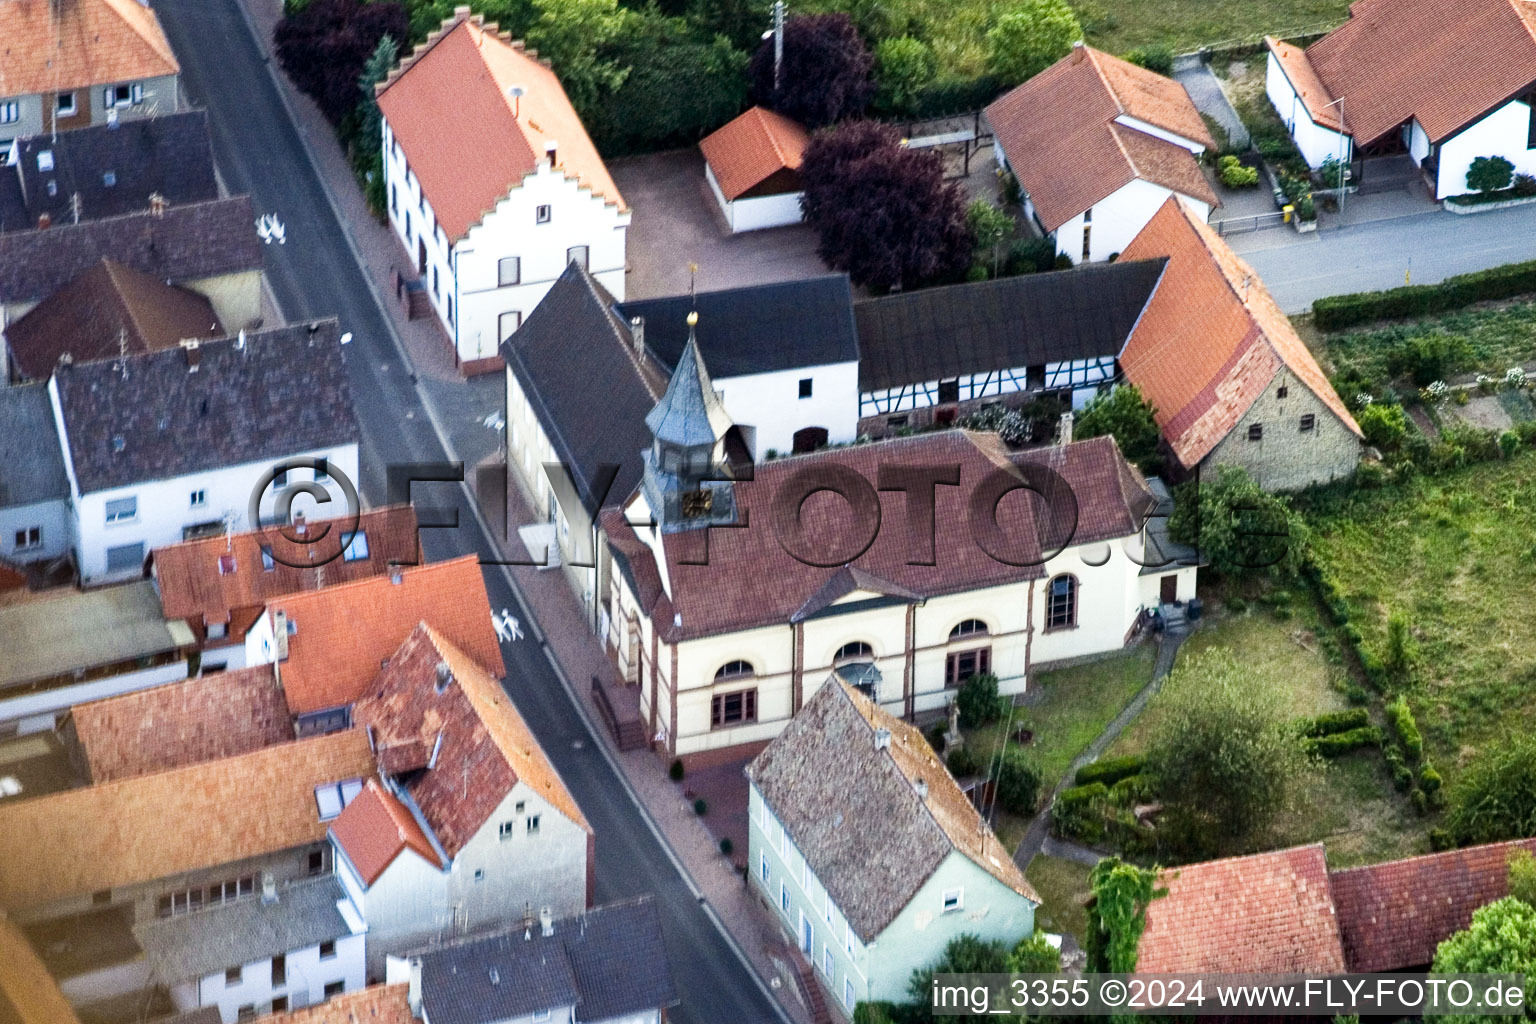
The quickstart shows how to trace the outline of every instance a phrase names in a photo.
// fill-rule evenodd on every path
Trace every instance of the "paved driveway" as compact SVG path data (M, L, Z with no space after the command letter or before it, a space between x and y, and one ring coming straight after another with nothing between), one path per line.
M695 148L611 161L608 168L633 212L628 238L627 299L650 298L683 293L689 289L689 262L698 263L697 289L710 290L797 279L828 272L815 253L815 234L802 225L731 235L705 180L703 158Z

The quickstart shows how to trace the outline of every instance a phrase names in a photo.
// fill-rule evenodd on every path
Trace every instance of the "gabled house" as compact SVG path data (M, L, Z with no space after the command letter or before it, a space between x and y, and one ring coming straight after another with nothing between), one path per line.
M834 669L851 677L887 711L907 717L944 708L964 680L979 672L994 672L1005 695L1024 693L1032 666L1120 649L1136 632L1148 607L1194 596L1195 566L1175 563L1147 571L1145 521L1158 499L1108 436L1015 455L993 434L949 430L769 461L744 476L728 445L732 423L690 339L667 392L645 420L653 435L636 496L601 512L600 523L613 563L606 603L606 643L623 679L639 687L640 710L658 746L692 764L749 753L778 735ZM997 527L1026 546L994 558L981 531L963 526L986 488L1030 482L1049 504L1028 500L997 507ZM904 497L889 468L936 467L945 486L910 484L918 492Z
M340 494L339 485L321 470L296 467L271 480L254 502L256 487L278 462L297 457L320 459L356 481L359 437L336 321L326 320L99 362L65 364L56 370L47 385L59 425L74 514L74 552L81 580L92 583L143 575L149 550L192 537L253 528L252 505L266 521L273 517L278 492L300 478Z
M177 111L179 66L154 12L139 0L71 0L65 3L9 3L0 5L0 39L6 40L5 75L0 84L0 144L19 137Z
M705 161L705 179L732 233L796 224L802 220L800 168L809 133L798 123L763 106L754 106L703 139L699 145Z
M106 258L43 300L25 315L6 326L0 337L0 356L13 379L44 381L62 361L87 362L172 348L185 340L213 340L227 336L207 295L160 280Z
M0 483L0 557L16 565L58 558L70 550L72 529L69 502L70 492L55 421L45 384L0 388L0 464L6 468Z
M589 270L610 294L623 298L629 210L549 64L462 6L378 86L389 222L404 246L417 278L409 287L426 293L432 310L454 344L457 363L465 374L500 369L499 345L511 336L571 261Z
M246 665L273 664L299 735L345 728L351 723L351 708L373 682L381 667L416 626L424 621L496 679L506 674L480 566L475 555L413 568L399 567L389 573L270 599L246 634Z
M1121 261L1067 270L929 288L862 300L854 305L859 355L859 435L878 437L904 429L953 422L989 404L1017 405L1045 394L1060 396L1078 410L1118 378L1117 358L1165 270L1166 260Z
M513 928L491 932L428 948L391 962L391 977L408 977L410 1008L422 1024L509 1024L526 1021L547 1021L553 1024L663 1024L679 999L670 971L654 897L646 896L557 919L546 912Z
M221 325L232 331L259 326L262 318L262 271L263 249L253 226L255 217L248 195L177 205L141 200L137 212L46 227L0 232L0 330L24 315L46 298L104 260L112 260L155 279L187 288L208 298Z
M126 122L16 138L9 148L0 143L0 232L28 229L47 223L59 225L122 215L143 210L152 194L175 206L216 200L220 194L215 176L207 111L193 110Z
M1070 54L986 107L999 165L1015 175L1025 196L1024 211L1056 240L1057 252L1076 262L1104 261L1122 252L1167 198L1179 196L1204 220L1219 201L1199 165L1199 157L1216 146L1185 88L1179 83L1078 42Z
M536 911L564 918L590 905L595 868L593 832L569 791L496 679L468 655L423 623L414 628L357 702L353 720L370 738L381 773L330 825L339 876L368 923L370 972L380 974L386 953L400 953L437 937L528 917Z
M1167 259L1166 269L1119 356L1122 371L1150 403L1178 476L1219 465L1241 466L1266 490L1293 490L1352 474L1360 457L1362 432L1312 355L1256 274L1205 222L1200 210L1170 197L1122 255L1122 260Z
M1525 0L1471 0L1453 5L1433 0L1358 0L1345 23L1304 49L1270 36L1265 91L1309 164L1315 169L1330 157L1347 164L1359 157L1405 152L1421 167L1436 199L1471 192L1465 174L1476 157L1502 156L1514 164L1516 173L1536 174L1536 6Z
M321 589L423 563L415 511L410 505L396 505L333 519L306 519L301 516L284 526L186 541L152 550L149 567L167 617L184 621L202 647L202 669L237 668L245 664L245 636L269 600L289 594Z
M918 729L881 709L853 687L834 677L826 682L780 735L746 769L749 782L749 876L754 890L815 969L816 977L848 1015L857 1003L877 1000L906 1001L912 971L933 965L951 939L967 934L1012 945L1032 934L1039 897Z

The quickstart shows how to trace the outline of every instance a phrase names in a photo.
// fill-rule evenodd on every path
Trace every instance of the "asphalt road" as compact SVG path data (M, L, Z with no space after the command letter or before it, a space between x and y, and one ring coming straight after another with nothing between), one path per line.
M449 459L425 415L421 397L389 334L366 277L347 246L342 231L235 0L157 0L156 9L182 66L183 83L194 102L209 110L216 162L230 191L251 193L257 212L277 211L287 226L287 245L266 248L266 275L289 320L338 316L342 330L355 334L347 353L356 410L364 435L360 488L373 505L384 502L385 465ZM658 898L672 969L683 1001L670 1017L681 1024L767 1024L782 1019L751 973L734 953L650 829L530 632L527 639L503 645L508 691L555 764L597 834L596 900L601 903L653 892ZM473 552L494 559L491 541L476 524L467 490L449 483L415 487L417 503L458 510L460 529L423 531L425 554L434 561ZM507 608L525 624L530 619L501 570L489 567L484 572L493 609Z
M1243 258L1252 265L1282 309L1289 314L1309 311L1314 300L1323 296L1403 286L1408 270L1413 284L1431 284L1450 276L1536 258L1536 205L1471 215L1455 215L1439 210L1320 231L1307 236L1274 233L1287 244L1246 251L1241 235L1234 239Z

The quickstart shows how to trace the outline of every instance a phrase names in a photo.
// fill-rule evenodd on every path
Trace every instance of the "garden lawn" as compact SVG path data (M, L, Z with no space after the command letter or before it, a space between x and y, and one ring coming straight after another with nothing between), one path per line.
M1502 378L1507 368L1536 358L1536 303L1521 302L1462 311L1406 324L1388 326L1366 331L1324 335L1325 361L1335 376L1356 373L1365 381L1386 381L1404 372L1394 354L1417 337L1440 336L1450 339L1459 356L1444 368L1446 377L1478 371Z
M1090 895L1089 881L1090 867L1072 861L1038 854L1031 862L1025 876L1041 898L1042 902L1035 912L1035 930L1056 934L1070 934L1082 943L1087 926L1087 916L1084 902Z
M1366 750L1332 760L1300 791L1295 808L1279 817L1258 848L1280 848L1320 841L1326 842L1329 864L1338 867L1392 859L1427 850L1427 825L1392 787L1391 778L1378 751ZM1238 615L1218 615L1184 643L1169 683L1178 686L1178 667L1200 653L1215 648L1229 648L1242 666L1278 685L1289 697L1288 714L1299 719L1349 707L1341 691L1347 679L1343 668L1325 655L1309 596L1297 590L1290 605L1295 616L1283 619L1260 607ZM1144 753L1158 724L1164 688L1110 750L1110 756Z
M1419 646L1419 662L1407 691L1425 742L1426 754L1451 784L1463 759L1490 740L1507 732L1527 732L1536 727L1536 530L1536 456L1525 450L1508 461L1480 464L1385 490L1358 494L1348 512L1316 519L1315 553L1321 564L1336 578L1348 602L1352 624L1362 632L1367 649L1383 651L1388 613L1403 611Z
M1032 704L1015 710L1014 725L1023 724L1034 732L1033 742L1026 748L1042 774L1041 794L1043 800L1065 773L1073 761L1150 680L1157 647L1151 643L1144 643L1113 657L1036 675L1031 684ZM1003 722L969 734L967 739L979 756L990 756L1003 736Z

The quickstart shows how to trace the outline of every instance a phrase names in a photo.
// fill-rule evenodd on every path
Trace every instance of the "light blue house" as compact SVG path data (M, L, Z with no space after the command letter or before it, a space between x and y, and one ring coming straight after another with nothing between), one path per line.
M1038 896L917 729L883 711L856 690L835 678L825 683L783 731L746 769L750 782L749 864L756 889L798 944L836 1004L848 1014L859 1001L907 1001L911 972L934 964L952 938L967 933L1012 944L1031 934Z

